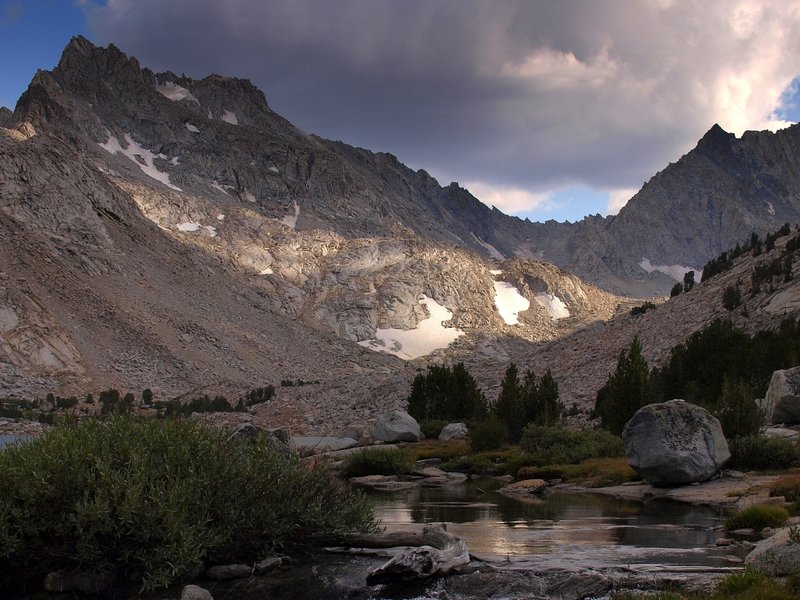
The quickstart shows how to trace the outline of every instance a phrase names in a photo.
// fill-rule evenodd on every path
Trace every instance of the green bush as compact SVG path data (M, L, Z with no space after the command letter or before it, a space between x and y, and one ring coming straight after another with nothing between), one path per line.
M470 447L473 452L480 452L499 448L505 444L507 440L507 435L505 427L500 421L494 418L475 423L470 429L469 434L469 443Z
M595 430L587 429L579 431L574 431L556 427L549 427L530 425L525 428L520 443L521 447L531 455L531 464L539 466L562 464L577 464L587 459L620 456L624 453L622 439L604 430Z
M800 500L800 475L791 475L779 479L770 486L770 496L783 496L787 502L796 502Z
M785 470L793 467L800 466L800 447L797 442L782 438L772 438L761 435L751 435L735 438L729 442L731 457L727 467L742 470Z
M779 527L785 524L789 516L787 511L781 507L770 505L754 505L743 510L728 518L725 524L726 529L731 530L749 528L760 530L766 527Z
M86 419L72 428L60 427L24 445L9 447L0 452L0 590L12 589L16 577L35 578L58 568L89 570L100 574L115 569L120 577L139 579L145 589L162 586L175 582L202 562L251 562L279 550L286 551L307 547L319 536L376 529L368 502L324 469L303 468L297 457L278 453L265 435L252 439L228 438L229 432L204 427L192 421L144 419L118 416L105 420Z
M368 475L398 475L411 472L414 467L414 460L412 455L408 450L402 449L374 447L361 450L347 456L343 464L343 474L347 477L356 477Z
M426 439L437 439L442 429L451 422L446 419L430 419L420 422L420 429Z
M484 456L468 455L453 458L441 464L441 468L446 471L467 473L471 474L476 473L487 473L496 471L497 468L488 457Z

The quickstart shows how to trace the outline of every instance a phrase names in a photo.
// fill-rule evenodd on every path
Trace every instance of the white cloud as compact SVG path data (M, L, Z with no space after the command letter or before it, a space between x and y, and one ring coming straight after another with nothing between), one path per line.
M592 0L575 9L572 3L541 4L524 0L442 0L432 3L397 0L344 0L334 3L323 0L172 0L111 0L88 11L88 23L100 42L113 42L151 67L203 76L213 71L250 78L264 90L273 108L307 131L397 155L401 160L439 175L442 180L465 181L478 198L511 212L543 206L566 183L599 191L636 188L657 171L689 150L715 122L730 132L779 127L782 94L800 71L800 0L727 0L721 3L686 0ZM611 193L609 212L621 204L621 192Z
M621 189L611 190L609 193L609 198L606 213L608 215L617 214L639 190L632 188Z
M511 214L538 209L546 209L550 204L550 194L546 192L542 193L532 192L517 187L497 186L475 181L464 183L465 188L469 190L471 194L488 206L494 206L507 214Z

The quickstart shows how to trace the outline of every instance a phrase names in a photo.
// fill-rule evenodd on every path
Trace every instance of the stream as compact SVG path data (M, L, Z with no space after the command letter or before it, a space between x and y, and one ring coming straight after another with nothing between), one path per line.
M635 587L655 585L656 580L683 581L698 580L741 568L742 558L734 547L717 547L714 542L723 535L724 509L673 502L656 501L634 503L597 495L554 494L544 500L523 501L506 497L494 491L504 484L493 479L477 479L462 484L435 488L420 487L402 492L370 493L376 503L376 515L388 531L419 527L421 523L446 522L448 531L463 538L473 558L469 573L440 579L426 584L366 587L365 574L388 559L388 551L373 551L360 555L323 554L306 563L266 577L208 585L216 600L240 598L338 598L367 599L372 598L474 600L486 598L603 598L613 582L623 579Z

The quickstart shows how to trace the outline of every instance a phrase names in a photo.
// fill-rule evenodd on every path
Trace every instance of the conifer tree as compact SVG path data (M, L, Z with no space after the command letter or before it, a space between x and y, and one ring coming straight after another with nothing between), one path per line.
M642 354L642 348L637 336L633 339L629 351L623 349L620 353L615 371L598 393L595 408L595 414L600 418L601 426L616 435L620 435L625 425L637 410L650 402L651 398L648 365Z

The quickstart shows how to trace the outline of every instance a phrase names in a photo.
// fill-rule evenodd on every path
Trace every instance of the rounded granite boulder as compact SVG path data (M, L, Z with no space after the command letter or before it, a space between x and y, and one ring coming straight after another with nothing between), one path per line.
M730 457L730 452L719 421L702 407L680 400L671 400L666 402L648 405L638 410L626 425L622 434L625 451L631 466L647 483L657 486L673 486L705 481L714 475Z

